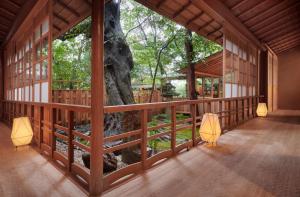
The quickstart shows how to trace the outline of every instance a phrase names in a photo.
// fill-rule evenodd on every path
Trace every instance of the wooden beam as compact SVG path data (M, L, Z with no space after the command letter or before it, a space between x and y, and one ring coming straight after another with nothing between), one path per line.
M293 20L299 20L299 18L298 18L300 15L298 12L294 12L296 13L293 13L289 15L287 15L273 22L271 22L265 25L261 28L254 32L257 34L265 33L266 32L270 29L275 28L281 25L283 25L287 22L289 22Z
M194 17L187 21L186 26L190 25L190 24L202 16L204 13L202 10L200 13L194 16Z
M299 24L300 20L297 18L293 18L293 19L288 21L285 23L281 25L279 25L276 27L263 32L263 33L260 34L258 33L259 36L264 38L269 35L274 33L275 32L280 32L278 31L283 30L287 28L292 27L295 25L295 26L299 26Z
M213 22L214 22L214 19L210 19L212 20L208 21L203 25L198 28L198 32L199 31L206 28L208 26Z
M242 0L240 1L233 6L229 8L232 10L237 9L241 6L246 2L248 1L246 0Z
M9 0L5 0L5 2L18 9L19 8L21 8L21 5L15 2L16 1Z
M293 40L280 44L274 45L271 47L273 50L277 50L281 48L289 46L300 41L300 38L296 38L298 39Z
M269 35L266 35L260 38L264 41L267 42L271 40L279 37L285 35L285 34L295 30L298 30L300 26L300 24L298 23L296 23L295 26L286 26L286 28L284 28L284 29L280 31L278 30L279 31L274 31L274 33L273 34L268 36Z
M80 15L76 10L71 7L69 7L66 3L61 0L57 0L55 1L63 7L63 8L67 10L75 16L78 17L80 17Z
M90 174L89 189L90 195L94 196L102 194L103 188L103 149L104 127L104 22L105 0L92 0L92 49L91 64L92 68L91 93L91 106L93 106L91 109L91 145L90 168Z
M63 22L68 25L70 24L69 21L68 21L57 13L56 14L54 11L53 16L57 18Z
M238 18L233 15L233 14L221 1L217 0L192 0L193 4L197 7L205 12L207 12L210 16L214 17L217 21L223 23L223 26L230 30L234 33L236 34L244 37L250 41L258 47L264 49L264 46L262 46L259 40L244 26Z
M274 1L275 0L264 0L266 1L262 1L255 5L249 9L245 11L240 13L240 14L237 15L238 18L241 18L246 15L250 13L251 13L257 9L259 8L257 7L264 6L266 4L267 4Z
M296 5L293 4L289 6L284 9L281 10L275 14L269 17L265 18L264 19L257 22L253 25L251 25L250 29L253 30L254 30L258 27L263 27L267 25L272 24L273 22L278 20L278 17L281 17L281 15L290 13L290 9L292 8L296 8L293 6L295 6L299 5L299 1L297 4L296 2Z
M61 28L54 24L53 23L53 27L60 32L61 30Z
M0 12L2 12L6 15L8 15L13 18L17 15L16 14L8 10L1 7L0 8Z
M295 43L291 45L281 48L276 51L276 54L278 54L286 51L296 47L299 46L300 46L300 42L296 42L298 43Z
M296 32L292 32L281 37L279 39L273 40L269 42L268 41L268 45L271 45L275 43L281 42L287 40L291 38L298 37L300 36L300 32L298 31L294 31Z
M221 30L223 27L221 24L220 27L216 29L211 32L208 33L207 36L211 35Z
M188 3L183 6L177 11L175 12L172 18L174 19L175 18L179 15L192 4L191 3L189 0Z
M161 0L156 4L156 8L159 9L161 6L166 0Z
M281 10L282 10L282 6L285 6L287 3L292 4L294 3L288 0L283 0L281 2L270 7L266 10L265 11L260 13L261 14L254 15L253 17L249 18L246 20L242 21L245 25L249 26L250 25L254 25L252 24L260 20L257 19L261 19L262 20L268 18L273 15L274 15L274 11L275 13L277 12Z
M17 15L9 32L5 40L1 45L1 49L5 44L7 41L8 43L8 41L18 29L26 17L29 12L30 12L33 7L38 1L36 0L30 0L26 1L20 9L20 10Z

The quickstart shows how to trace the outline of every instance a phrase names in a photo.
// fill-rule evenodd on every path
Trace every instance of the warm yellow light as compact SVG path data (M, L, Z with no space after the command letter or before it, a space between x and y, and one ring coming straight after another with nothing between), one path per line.
M257 112L257 116L262 117L266 117L268 111L266 103L259 103L257 109L256 114Z
M20 118L15 118L13 121L13 126L11 136L12 141L15 147L16 146L26 145L29 144L31 142L33 135L33 133L30 122L28 117L22 117Z
M199 132L202 140L207 142L210 143L215 144L221 134L221 129L218 116L217 114L209 113L205 113L202 120Z

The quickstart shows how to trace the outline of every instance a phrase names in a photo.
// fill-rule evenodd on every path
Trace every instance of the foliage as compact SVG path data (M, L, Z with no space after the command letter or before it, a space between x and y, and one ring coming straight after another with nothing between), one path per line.
M53 89L90 89L91 71L90 62L91 56L90 52L91 46L91 40L89 35L85 29L85 31L81 30L88 25L86 24L90 24L90 18L88 18L72 29L63 36L53 42L53 54L54 58L53 63Z
M134 61L134 67L131 72L132 84L149 84L153 83L155 74L157 75L155 83L165 83L164 78L176 75L178 70L186 66L184 41L185 29L181 26L163 17L149 9L132 0L127 0L121 2L121 24L132 53ZM83 21L53 42L53 53L54 57L53 66L53 89L89 89L91 76L90 60L91 38L91 18L89 17ZM201 60L205 57L220 50L220 46L194 33L193 34L194 62ZM64 83L56 80L63 80L69 81Z

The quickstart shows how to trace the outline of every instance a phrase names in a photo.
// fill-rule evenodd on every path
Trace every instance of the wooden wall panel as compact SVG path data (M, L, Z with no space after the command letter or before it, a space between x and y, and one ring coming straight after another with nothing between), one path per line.
M285 52L278 55L278 59L279 63L278 68L278 79L279 83L278 92L278 108L280 109L293 110L300 110L300 91L299 87L300 77L300 47L298 47L291 50Z

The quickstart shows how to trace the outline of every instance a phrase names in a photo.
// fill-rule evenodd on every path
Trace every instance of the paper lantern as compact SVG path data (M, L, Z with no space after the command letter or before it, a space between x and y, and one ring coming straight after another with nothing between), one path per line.
M16 146L26 145L29 144L31 142L33 135L33 133L30 122L28 117L21 117L19 118L15 118L13 121L13 126L11 136L12 141L15 147Z
M257 116L262 117L266 117L268 111L266 103L259 103L256 111L257 115Z
M204 113L199 132L202 140L207 142L209 143L216 144L217 139L218 139L221 134L221 129L218 116L217 114L209 113Z

